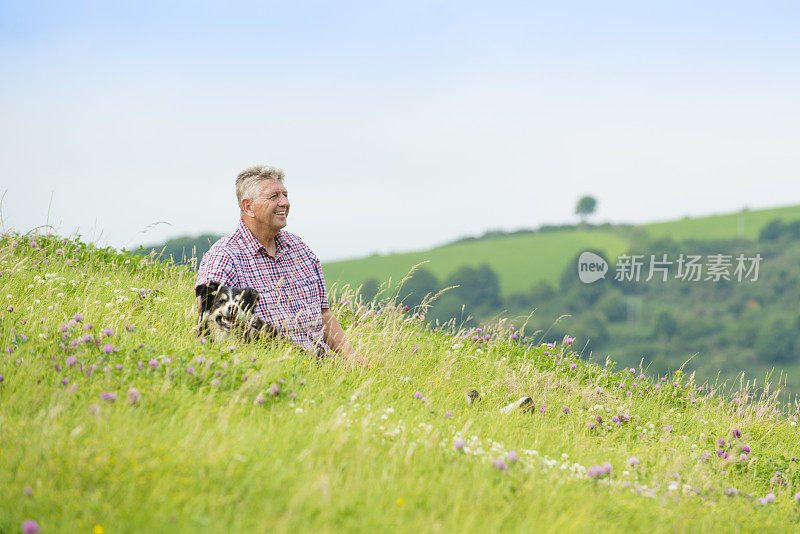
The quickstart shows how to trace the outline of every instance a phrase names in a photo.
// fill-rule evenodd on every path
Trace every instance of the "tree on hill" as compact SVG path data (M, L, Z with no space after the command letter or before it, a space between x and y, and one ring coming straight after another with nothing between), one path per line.
M447 292L435 302L433 308L428 314L429 318L444 321L454 318L458 321L464 320L468 316L472 316L473 320L469 324L476 324L476 318L496 312L503 303L500 293L499 278L489 265L485 264L477 268L463 266L448 277L445 287L460 286Z
M369 278L363 282L362 287L361 285L360 295L365 302L370 302L374 300L378 293L380 289L379 283L376 278Z
M405 281L398 294L398 302L402 302L412 308L420 304L427 294L435 294L439 288L439 283L435 276L426 269L422 268L415 271L409 279Z
M575 214L579 216L582 222L585 222L586 218L590 215L594 214L596 210L597 205L597 201L594 197L590 196L584 196L579 199L575 209Z

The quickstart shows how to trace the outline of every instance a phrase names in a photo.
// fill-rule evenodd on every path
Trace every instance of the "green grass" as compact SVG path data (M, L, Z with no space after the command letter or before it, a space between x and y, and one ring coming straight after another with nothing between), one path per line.
M194 320L193 275L187 270L51 237L25 238L7 236L0 240L0 349L0 532L19 532L24 519L36 520L42 532L441 532L597 532L796 531L800 507L792 498L800 488L797 418L746 386L709 393L677 371L663 381L580 359L567 344L528 347L515 340L503 320L486 330L492 338L479 344L468 331L446 336L391 306L356 306L357 296L341 295L332 300L349 338L368 364L361 367L337 357L320 363L286 345L201 344L191 333ZM526 393L543 413L499 415L498 408ZM586 468L608 462L613 471L598 478L586 477ZM714 455L719 437L733 443L727 461ZM482 391L482 401L467 407L463 396L471 387ZM776 502L761 506L756 500L772 491ZM746 462L737 459L744 444L753 449ZM508 470L494 469L492 461L506 458ZM131 387L140 393L136 404L126 400ZM586 427L600 413L604 421L593 430ZM615 425L611 416L626 414L631 420ZM101 398L105 391L117 394L115 403ZM786 485L770 482L777 469ZM86 335L93 340L72 345L71 340ZM270 384L279 384L279 395L268 395ZM737 488L737 496L725 496L725 488ZM82 322L67 323L77 313L83 314ZM512 463L508 456L512 449L520 458ZM628 466L633 455L642 463Z
M777 208L747 211L694 218L685 218L680 220L648 224L643 226L652 237L671 237L677 241L691 239L729 239L741 237L753 240L757 239L760 231L766 224L775 219L781 219L785 221L800 220L800 206L788 206Z
M577 230L548 232L457 243L435 248L427 251L366 257L362 259L328 263L323 266L328 283L350 284L356 287L369 278L376 278L380 283L388 280L399 281L416 264L428 260L424 267L429 270L442 282L459 267L487 264L499 275L502 296L506 297L514 291L525 291L539 281L544 280L556 287L563 270L577 254L589 248L602 250L614 258L628 248L628 240L616 234L597 230Z

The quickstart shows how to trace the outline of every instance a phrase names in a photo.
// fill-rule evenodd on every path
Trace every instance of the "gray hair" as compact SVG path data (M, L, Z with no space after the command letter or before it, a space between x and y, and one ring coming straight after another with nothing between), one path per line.
M257 186L263 181L269 179L282 182L285 178L283 169L275 167L263 165L256 165L248 168L239 173L236 179L236 194L240 210L242 210L242 200L245 198L252 200L258 192Z

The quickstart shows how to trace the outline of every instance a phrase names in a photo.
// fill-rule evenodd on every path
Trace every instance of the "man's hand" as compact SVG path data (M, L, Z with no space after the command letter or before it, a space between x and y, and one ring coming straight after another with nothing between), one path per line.
M323 338L325 342L330 348L341 356L350 357L357 356L353 348L347 339L345 334L341 326L330 308L323 308L321 313L323 324Z

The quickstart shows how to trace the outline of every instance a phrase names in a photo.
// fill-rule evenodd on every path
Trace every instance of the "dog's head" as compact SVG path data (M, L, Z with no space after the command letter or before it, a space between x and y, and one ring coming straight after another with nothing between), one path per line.
M237 327L243 327L248 324L260 299L259 293L254 288L233 288L214 281L196 286L196 295L201 298L200 309L201 319L205 326L215 331L229 331Z

